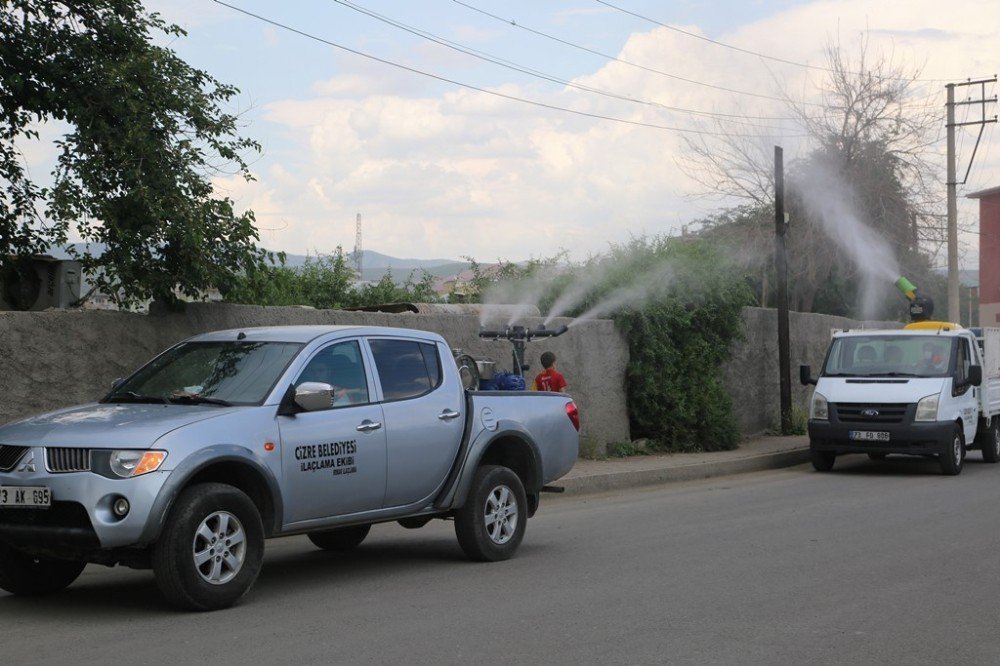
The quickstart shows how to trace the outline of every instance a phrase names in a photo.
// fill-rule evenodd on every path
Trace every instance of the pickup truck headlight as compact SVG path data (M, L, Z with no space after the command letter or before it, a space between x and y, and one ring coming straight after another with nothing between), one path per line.
M939 394L934 394L923 398L918 401L915 414L914 421L921 422L932 422L937 420L937 416L939 403Z
M811 404L810 413L810 418L821 420L828 420L829 416L828 403L827 398L818 392L814 392Z
M156 471L163 463L167 455L166 451L144 450L114 450L110 452L109 465L112 472L122 478L130 478Z

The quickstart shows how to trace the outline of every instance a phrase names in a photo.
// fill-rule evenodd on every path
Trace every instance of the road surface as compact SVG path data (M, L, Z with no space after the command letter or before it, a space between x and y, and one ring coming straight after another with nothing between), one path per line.
M620 494L569 498L546 496L515 560L489 565L464 560L449 523L438 521L412 532L393 524L377 526L359 550L345 555L318 551L303 537L270 541L261 579L247 598L233 609L207 614L177 613L163 606L150 572L90 566L66 593L38 600L0 595L4 663L204 663L208 664L309 663L784 663L1000 663L1000 465L987 465L971 452L962 476L943 477L934 460L914 459L872 463L858 456L839 460L833 473L821 474L804 467L663 486Z

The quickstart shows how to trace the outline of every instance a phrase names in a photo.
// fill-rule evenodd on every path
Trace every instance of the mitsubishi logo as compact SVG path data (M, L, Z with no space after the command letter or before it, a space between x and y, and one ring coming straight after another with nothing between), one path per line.
M861 411L861 415L868 417L875 417L879 416L879 410L872 408L867 408Z
M17 472L21 472L32 473L36 472L36 467L35 463L34 452L31 452L28 456L17 468Z

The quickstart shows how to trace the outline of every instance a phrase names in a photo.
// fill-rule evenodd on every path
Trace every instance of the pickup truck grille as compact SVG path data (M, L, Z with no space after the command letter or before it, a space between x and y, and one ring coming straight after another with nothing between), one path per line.
M90 471L91 467L90 454L90 449L55 447L50 447L46 449L46 468L49 472L56 473Z
M4 445L0 444L0 471L7 472L12 470L29 447L9 445Z
M909 405L901 404L855 403L838 403L835 407L838 420L842 423L859 423L876 424L903 423L906 416Z

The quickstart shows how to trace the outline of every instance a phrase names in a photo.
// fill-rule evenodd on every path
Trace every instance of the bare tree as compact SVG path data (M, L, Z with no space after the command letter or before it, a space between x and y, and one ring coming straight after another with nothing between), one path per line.
M835 285L843 291L858 287L857 269L829 239L818 224L805 224L810 218L797 189L797 175L815 161L835 165L837 175L853 187L862 220L895 247L902 263L914 274L922 276L930 261L921 253L937 251L943 239L942 226L934 210L941 205L940 182L932 148L940 136L941 110L917 94L919 71L908 71L885 56L870 57L867 35L861 36L852 59L839 44L826 47L827 74L820 88L822 107L803 103L786 94L786 106L807 138L808 155L788 164L788 209L796 229L789 238L790 282L793 307L807 312L814 309L823 290ZM733 197L746 202L738 225L722 234L720 217L707 223L716 235L731 236L730 243L748 257L747 265L760 279L761 302L767 302L769 257L762 261L758 253L765 250L773 233L773 157L772 146L749 134L719 131L720 136L699 135L685 140L688 151L682 167L712 195Z

